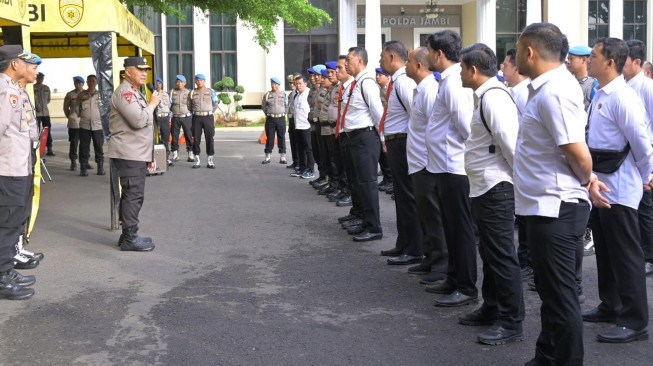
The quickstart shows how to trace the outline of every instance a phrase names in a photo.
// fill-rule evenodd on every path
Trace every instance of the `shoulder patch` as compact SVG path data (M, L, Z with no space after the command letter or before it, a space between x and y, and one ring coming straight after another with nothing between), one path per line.
M14 94L10 94L10 103L12 107L13 108L17 108L15 107L19 104L18 103L19 96L18 96Z
M129 105L132 101L133 95L131 92L125 92L127 93L123 93L122 96L127 102Z

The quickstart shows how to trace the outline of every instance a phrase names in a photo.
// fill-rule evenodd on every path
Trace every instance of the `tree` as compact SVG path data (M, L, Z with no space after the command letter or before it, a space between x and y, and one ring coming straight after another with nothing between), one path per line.
M241 111L244 109L238 104L243 98L242 94L245 90L243 86L240 85L236 86L234 80L230 77L225 77L220 81L216 82L213 87L218 93L217 97L219 101L218 108L222 114L227 123L233 119L235 112ZM233 97L234 103L232 103L232 100L228 92L234 91ZM226 109L224 110L220 107L220 103L224 104ZM235 106L235 108L231 109Z
M209 12L229 14L235 14L249 27L257 32L256 41L267 51L271 45L275 44L274 28L280 18L284 21L301 32L306 32L310 28L323 26L324 22L331 23L332 19L326 12L309 4L307 0L165 0L122 0L127 5L150 7L156 12L168 15L184 16L177 10L178 6L185 7L186 5L196 7L205 12Z

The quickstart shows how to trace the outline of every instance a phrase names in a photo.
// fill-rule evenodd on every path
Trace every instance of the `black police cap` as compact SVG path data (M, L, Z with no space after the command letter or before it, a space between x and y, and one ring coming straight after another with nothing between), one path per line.
M4 46L0 46L0 61L16 59L17 58L24 53L22 46L18 45L2 45Z
M146 59L143 57L129 57L124 60L124 68L131 67L131 66L136 67L140 69L151 69L151 68L147 63Z

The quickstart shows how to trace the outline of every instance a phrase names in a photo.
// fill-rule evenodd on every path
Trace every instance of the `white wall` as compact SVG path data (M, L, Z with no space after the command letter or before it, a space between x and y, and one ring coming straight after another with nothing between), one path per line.
M193 62L194 66L195 74L204 74L206 78L206 87L212 86L215 81L211 80L211 74L210 39L210 25L209 18L202 12L195 8L194 16L193 33L193 39L194 58ZM194 80L186 83L188 88L190 84L194 85Z

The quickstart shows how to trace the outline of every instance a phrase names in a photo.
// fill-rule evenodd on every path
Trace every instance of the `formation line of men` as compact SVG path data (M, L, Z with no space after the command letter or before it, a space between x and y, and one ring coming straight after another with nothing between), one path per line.
M498 58L489 46L479 43L463 49L460 36L449 29L430 35L426 45L408 53L402 42L390 41L383 44L377 80L366 70L368 58L365 48L353 47L338 59L308 69L310 81L300 72L289 77L292 89L286 105L278 78L271 79L272 91L265 96L268 138L263 164L270 163L275 131L279 142L280 163L286 163L283 127L278 119L288 113L293 176L313 180L315 163L320 174L310 185L340 206L351 206L349 214L337 219L357 243L383 238L379 214L378 164L384 152L390 169L396 210L397 237L394 248L381 251L391 265L415 264L407 272L421 275L427 291L441 295L433 304L439 307L461 307L478 301L476 247L483 263L482 306L458 318L461 325L487 327L476 337L479 343L496 345L523 340L524 306L522 280L530 279L541 300L541 326L534 357L527 365L583 365L583 321L613 324L595 336L598 342L621 343L647 339L648 310L645 274L653 264L651 198L653 163L653 80L645 76L644 43L610 38L599 39L593 49L583 45L570 48L566 37L554 24L538 23L527 26L519 37L517 49L509 50L501 66L505 82L497 77ZM589 249L596 250L600 306L581 313L580 305L585 299L581 287L583 253ZM516 216L520 243L519 254L515 247L514 235ZM386 92L381 88L384 75L389 77Z

